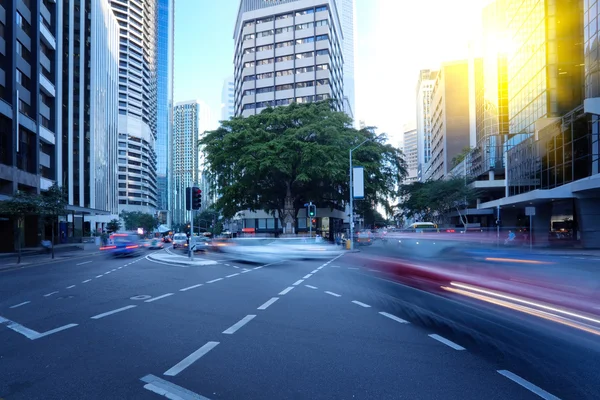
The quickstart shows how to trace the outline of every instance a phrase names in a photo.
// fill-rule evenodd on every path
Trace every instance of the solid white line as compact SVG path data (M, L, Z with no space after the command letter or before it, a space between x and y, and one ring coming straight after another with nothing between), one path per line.
M194 392L152 375L148 375L140 379L147 383L144 388L169 399L184 400L209 400L209 399Z
M234 268L238 269L241 267L237 266L233 266Z
M44 297L48 297L54 294L58 293L58 291L55 291L44 295Z
M105 275L112 273L110 272L112 271L109 271L105 272Z
M168 293L157 297L146 300L144 301L147 302L153 302L173 295L175 293Z
M248 315L226 330L221 333L225 334L232 334L234 333L254 318L257 316L255 315Z
M251 270L244 270L240 273L247 273L253 271Z
M408 324L409 322L394 315L384 312L380 312L378 313L384 316L397 322L402 323Z
M258 310L264 310L274 303L279 299L278 297L274 297L272 298L259 307L258 306Z
M205 282L209 284L212 283L222 280L224 279L222 278L219 278L215 279Z
M91 279L86 280L82 281L82 283L86 283L91 281Z
M120 266L122 267L118 267L117 269L122 269L124 267Z
M26 301L12 306L10 307L8 307L12 309L20 307L29 303L30 303L30 301Z
M339 295L339 294L328 291L325 291L325 293L336 297L341 297L341 295Z
M198 287L203 286L203 284L198 284L185 288L179 290L182 292L187 291Z
M509 371L505 370L498 370L497 372L516 383L539 396L540 397L546 400L560 400L559 398L547 392L539 387L535 385L515 374Z
M319 271L318 270L318 269L311 271L311 274L313 274Z
M363 303L362 302L353 300L352 303L353 303L366 308L370 308L371 306L367 304Z
M191 354L174 366L165 372L164 375L175 376L207 353L219 344L219 342L211 342L206 342L206 344Z
M465 350L465 348L441 336L436 334L430 334L428 336L452 348L459 351L464 350Z
M312 275L313 274L308 274L304 276L303 279L307 279L311 277Z
M103 276L104 275L100 275L96 276L96 278L99 278Z
M302 280L303 279L299 280L292 284L295 286L296 286L302 283L304 281Z
M73 285L66 287L66 289L70 289L76 286L77 285Z
M240 273L236 273L226 276L226 278L234 277L235 276L240 275Z
M14 331L23 335L29 339L32 340L36 339L39 335L39 333L22 325L12 321L10 321L7 325L8 328Z
M316 269L319 270L320 270L324 267L322 266L321 266Z
M263 266L257 266L259 267L255 267L252 269L257 270L263 268Z
M87 261L80 263L76 264L77 266L87 264L92 262L94 261Z
M291 291L291 290L295 288L293 287L289 287L285 289L278 294L280 295L284 295Z
M79 325L77 324L71 323L73 324L69 324L53 329L39 334L34 340L43 337L48 336L55 333L74 327Z
M112 269L111 272L115 272L116 270L117 269Z
M319 289L317 287L309 285L304 285L307 287L313 289Z
M136 307L136 305L131 305L117 309L104 313L96 315L91 317L91 319L99 319L116 313L120 312Z

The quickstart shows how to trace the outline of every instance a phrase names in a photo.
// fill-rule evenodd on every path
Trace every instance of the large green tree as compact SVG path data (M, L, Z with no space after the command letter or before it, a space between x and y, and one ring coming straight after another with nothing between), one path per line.
M473 188L469 184L470 182L460 177L455 178L434 180L423 182L415 182L406 185L402 185L400 191L401 200L398 206L400 216L408 218L416 218L426 222L432 222L440 224L446 222L448 218L448 214L453 211L457 211L462 222L465 226L467 222L464 211L466 207L473 203L479 195L479 191Z
M21 263L21 245L22 227L26 216L34 215L38 215L40 208L39 197L30 193L19 191L11 199L0 202L0 215L9 216L14 222L13 238L16 250L17 250L17 263Z
M332 110L332 104L326 101L307 104L292 104L286 107L268 108L259 114L245 118L237 117L223 122L217 130L207 132L200 142L205 155L206 165L221 196L215 205L225 218L232 218L240 209L263 210L278 214L283 226L294 219L305 203L311 201L322 207L338 205L349 199L349 150L367 139L371 140L354 152L354 164L365 167L365 204L380 204L390 209L389 198L396 194L395 188L405 175L405 165L400 151L387 143L385 135L376 135L374 129L355 130L351 125L351 120L346 114Z
M125 229L131 231L137 230L139 228L143 228L145 233L150 233L154 231L154 229L158 227L159 223L158 219L152 214L144 213L137 211L132 212L122 211L120 215L124 222Z
M55 235L55 224L57 224L59 216L65 215L66 206L68 205L66 193L61 187L54 183L50 188L42 192L40 198L40 214L51 223L51 248L52 258L55 257L54 249Z

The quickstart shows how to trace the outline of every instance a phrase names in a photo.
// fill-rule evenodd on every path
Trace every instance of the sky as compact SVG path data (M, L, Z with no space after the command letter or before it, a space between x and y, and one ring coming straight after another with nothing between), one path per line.
M414 124L416 111L415 104L415 94L419 70L438 67L440 62L464 59L468 56L469 39L476 36L480 28L481 10L488 0L427 0L423 1L395 0L356 0L356 19L357 23L355 65L356 105L356 119L365 121L366 125L378 127L378 132L386 132L393 143L400 143L404 126ZM194 99L203 100L211 109L216 124L220 115L222 85L225 78L233 72L233 30L239 4L239 0L175 0L175 75L174 98L176 102Z

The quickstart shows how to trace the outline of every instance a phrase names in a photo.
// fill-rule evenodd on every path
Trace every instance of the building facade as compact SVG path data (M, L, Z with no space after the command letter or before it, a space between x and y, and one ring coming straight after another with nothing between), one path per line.
M410 183L418 180L418 175L417 177L418 170L418 144L417 129L406 130L403 134L403 149L404 159L406 163L407 175L405 179L405 183Z
M341 0L341 21L343 36L343 57L344 63L343 67L344 93L344 102L346 114L355 119L357 114L356 110L354 69L356 48L355 38L356 34L356 21L355 17L356 11L356 5L355 0Z
M235 84L233 74L224 80L222 89L221 100L221 121L229 119L234 116L235 109L234 106L235 105L234 98Z
M338 4L333 0L304 0L269 2L254 0L241 0L234 34L235 48L234 62L235 100L235 115L246 116L257 114L267 107L287 105L293 102L302 103L329 99L333 99L335 108L340 111L344 111L343 52L343 36Z
M174 224L183 224L190 221L190 212L185 210L185 188L197 185L202 186L203 192L203 208L207 208L205 198L208 194L207 186L203 184L204 167L203 169L204 158L198 142L204 132L211 128L212 115L210 110L206 104L197 100L189 101L176 103L174 109L174 119L172 151L173 159L172 211Z
M158 0L132 0L128 1L114 0L110 4L119 24L119 96L118 181L119 189L118 193L119 211L138 211L152 213L156 212L159 197L157 183L157 155L155 151L158 130L157 121L157 97L158 93L157 74L157 38Z
M173 102L174 34L174 0L158 0L157 45L157 134L156 138L157 172L157 188L158 192L157 207L159 221L163 224L170 226L171 222L170 206L171 168L171 147L173 123Z
M425 180L432 179L440 179L446 177L455 165L453 160L469 146L470 142L469 75L469 68L468 61L444 62L436 76L431 95L431 159L424 173Z
M416 103L417 109L416 113L417 129L418 157L417 176L419 181L424 180L424 174L427 169L431 159L431 143L432 125L431 120L432 116L431 99L433 88L438 72L429 70L421 70L419 76L416 93Z

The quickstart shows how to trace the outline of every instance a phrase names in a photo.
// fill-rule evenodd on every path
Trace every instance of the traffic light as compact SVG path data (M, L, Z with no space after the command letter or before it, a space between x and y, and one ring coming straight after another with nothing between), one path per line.
M316 205L309 205L309 216L311 217L315 217L316 215Z
M185 200L186 210L188 211L192 210L192 199L191 192L192 188L190 187L186 187L185 196Z
M312 224L315 225L316 224L316 220L314 217L312 220Z
M201 208L202 204L202 190L197 187L193 187L192 190L192 209L194 210L198 210Z

